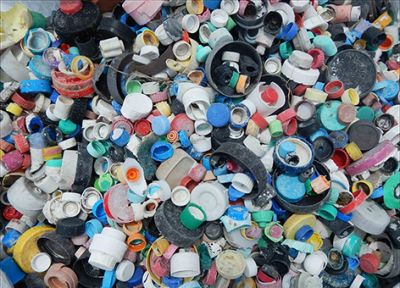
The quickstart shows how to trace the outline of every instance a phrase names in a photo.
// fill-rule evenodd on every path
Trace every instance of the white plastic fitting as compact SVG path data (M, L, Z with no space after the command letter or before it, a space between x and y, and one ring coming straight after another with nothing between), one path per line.
M92 266L108 271L114 269L115 265L122 260L125 253L128 247L125 242L126 235L122 232L116 229L109 227L105 227L100 234L95 234L89 248L89 252L91 253L90 257L88 261Z
M122 54L125 50L124 44L122 40L121 39L120 41L118 37L114 37L112 38L106 39L99 42L100 50L102 54L103 58L110 58L115 57Z

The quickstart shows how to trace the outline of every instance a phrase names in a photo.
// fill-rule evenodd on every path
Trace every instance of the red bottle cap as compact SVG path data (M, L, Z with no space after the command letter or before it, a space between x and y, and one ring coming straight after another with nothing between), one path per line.
M374 254L372 253L368 253L363 255L360 257L360 268L367 273L372 274L379 270L380 261L378 257Z
M344 149L336 149L333 154L332 159L338 167L339 169L343 169L347 167L350 163L350 158L349 156Z
M20 219L22 216L23 215L14 208L15 207L10 206L6 206L3 211L3 213L2 213L5 220L9 221L13 219Z
M300 96L304 95L307 88L311 87L306 85L300 84L296 86L293 90L293 95Z
M188 137L193 134L194 130L194 124L192 120L184 113L179 113L181 114L176 115L171 122L171 130L179 131L183 130L186 132Z
M145 136L149 134L151 130L151 124L148 120L142 119L135 122L134 127L134 129L138 136Z
M276 102L278 98L278 93L271 87L267 87L263 93L262 93L261 97L263 101L267 103L272 105L272 104L276 103Z
M60 3L59 9L64 13L70 15L76 14L78 12L82 9L83 5L81 0L61 0Z

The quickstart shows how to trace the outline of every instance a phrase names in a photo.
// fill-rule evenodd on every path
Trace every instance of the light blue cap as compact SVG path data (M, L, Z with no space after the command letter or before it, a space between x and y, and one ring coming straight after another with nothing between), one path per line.
M170 130L170 123L167 117L163 115L162 115L154 117L151 122L153 131L156 135L161 136L168 134L168 133Z

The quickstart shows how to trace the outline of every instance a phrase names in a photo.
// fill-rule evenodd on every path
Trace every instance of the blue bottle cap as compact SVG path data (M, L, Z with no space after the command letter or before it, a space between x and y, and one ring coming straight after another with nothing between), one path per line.
M294 259L296 258L299 252L297 252L299 251L293 248L289 248L289 249L288 253L291 258Z
M304 225L296 232L295 237L296 240L304 242L308 240L313 235L314 231L312 227L308 225Z
M43 122L41 118L37 116L38 117L33 117L27 125L27 127L28 131L32 133L41 132L43 130L44 126Z
M207 119L210 124L215 127L222 127L227 126L230 120L230 110L227 105L226 105L222 103L215 103L211 105L207 111Z
M186 150L186 151L191 157L197 161L200 161L202 158L204 154L195 150L193 146L192 146L187 149Z
M357 269L357 268L359 265L359 261L358 257L346 257L349 265L349 269L353 270Z
M211 166L210 159L211 159L209 155L205 155L207 156L203 156L202 160L202 164L208 172L209 171L211 170Z
M127 282L130 286L131 287L136 286L142 284L142 280L144 272L143 268L142 268L139 266L138 265L135 269L135 271L131 279L130 278Z
M225 165L218 167L214 168L213 170L213 174L216 176L222 175L227 173L227 166L225 163Z
M68 50L69 54L76 56L79 56L80 54L78 47L74 46L70 47Z
M171 277L163 277L162 279L162 283L166 286L170 288L176 288L180 287L183 281L183 279L170 276Z
M172 156L174 152L174 148L173 147L170 143L162 141L158 141L152 145L150 153L151 153L151 157L156 161L162 162L168 159Z
M161 115L153 118L151 122L152 129L155 134L159 136L167 135L170 130L170 123L167 117L163 115Z
M130 139L130 135L125 129L121 128L115 128L111 133L110 138L111 142L120 147L123 147L127 145Z
M22 280L25 276L26 275L19 267L14 261L12 257L7 257L1 261L0 264L0 269L6 274L8 279L10 280L13 285L17 283Z
M228 194L230 202L231 201L235 201L244 196L245 194L241 192L236 189L231 185L230 185L228 189Z
M294 176L283 174L282 174L277 177L276 181L276 185L277 193L288 202L293 203L300 201L304 196L306 191L306 188L304 183L299 180L298 176Z
M60 94L55 90L53 90L52 94L50 96L51 103L56 103L56 101L58 97Z
M2 244L7 248L9 249L13 247L21 235L21 233L14 229L9 229L5 234L2 240Z
M15 144L13 137L12 136L16 133L12 133L2 138L4 140L9 143L13 145Z
M337 218L345 222L347 222L351 221L351 220L353 216L353 214L352 213L346 214L343 213L338 210L337 213L336 218Z
M34 55L31 59L28 66L31 70L34 75L39 79L47 80L51 80L51 71L52 71L48 64L44 61L42 56L40 55Z
M85 232L91 239L96 234L101 233L103 226L101 222L99 220L95 219L91 219L85 223Z
M146 230L145 233L145 235L144 235L146 239L150 244L154 242L159 238L155 237L149 233L150 232Z
M108 224L107 223L107 216L104 209L103 203L104 203L103 199L99 199L93 206L92 208L92 212L95 217L104 225Z
M289 141L283 141L279 146L278 152L281 157L284 158L290 153L292 153L296 151L296 147L295 144Z
M49 80L23 80L21 81L20 82L20 92L24 94L39 94L37 93L51 94L53 90L51 86L51 81Z
M277 215L279 217L286 218L286 215L287 211L280 206L275 200L272 200L272 209L276 216Z
M316 82L313 88L323 91L325 86L325 83L321 82L317 81L319 82Z
M181 143L182 148L184 148L185 149L190 147L191 145L191 143L185 131L184 130L180 130L178 133L179 140Z

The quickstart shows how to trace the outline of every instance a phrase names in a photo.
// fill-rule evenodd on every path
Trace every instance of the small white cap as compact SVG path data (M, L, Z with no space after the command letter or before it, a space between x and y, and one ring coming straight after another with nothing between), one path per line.
M188 14L184 16L182 20L182 28L188 32L189 33L196 33L198 30L200 25L200 21L197 15L193 14Z
M50 266L52 261L50 255L44 252L41 252L37 254L31 259L31 267L35 272L40 273L44 272L48 270Z
M176 186L172 191L171 195L171 199L174 205L179 206L184 206L189 203L190 199L190 192L186 187L182 186Z
M242 173L236 173L232 180L232 186L237 190L243 193L247 194L251 193L252 190L254 185L254 181L246 174Z
M229 14L227 15L232 15L236 14L239 10L239 1L237 0L222 0L220 4L221 9L227 12Z
M281 62L281 60L277 57L270 57L272 58L268 58L264 63L264 68L267 73L268 74L275 75L280 74L282 65Z
M220 28L225 27L228 21L229 17L228 13L224 10L220 9L215 9L211 14L211 18L210 20L211 22L216 28Z
M131 262L127 260L122 260L118 265L115 274L117 280L124 282L128 281L133 275L135 270L135 265Z
M177 60L181 61L185 61L189 59L191 56L191 45L187 42L183 40L176 42L173 46L173 52Z

